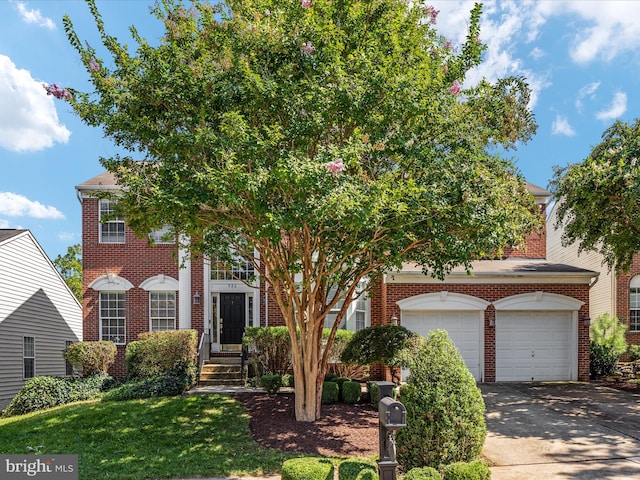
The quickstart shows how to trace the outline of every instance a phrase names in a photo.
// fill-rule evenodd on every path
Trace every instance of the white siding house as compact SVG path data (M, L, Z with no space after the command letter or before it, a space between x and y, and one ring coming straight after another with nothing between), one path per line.
M589 312L590 318L594 319L605 312L615 316L617 310L616 299L616 277L603 262L603 256L597 252L591 251L578 252L578 244L574 243L563 247L561 239L564 229L555 229L558 205L556 201L547 219L547 259L552 262L570 265L595 271L600 273L598 280L590 287Z
M82 341L82 307L29 230L13 229L0 229L0 410L4 408L21 388L26 378L44 375L66 375L67 369L62 353L68 343Z

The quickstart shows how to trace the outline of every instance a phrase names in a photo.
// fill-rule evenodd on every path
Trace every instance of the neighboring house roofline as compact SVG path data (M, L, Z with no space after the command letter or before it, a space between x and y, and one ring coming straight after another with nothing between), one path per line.
M77 304L82 308L82 305L70 288L58 270L34 236L28 229L0 229L0 247L23 236L28 236L55 273Z

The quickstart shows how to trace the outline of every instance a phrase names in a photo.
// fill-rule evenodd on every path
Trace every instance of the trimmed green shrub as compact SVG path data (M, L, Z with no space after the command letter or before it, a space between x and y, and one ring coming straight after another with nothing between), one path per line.
M344 402L348 404L352 404L356 403L360 401L362 396L362 388L360 383L358 382L347 381L342 384L342 398Z
M279 391L283 384L283 380L282 375L263 375L260 379L260 384L267 392L271 394L275 394Z
M338 476L339 480L361 480L378 478L376 471L377 467L375 463L363 461L349 460L345 460L338 465ZM368 472L374 473L375 477L371 476L363 476Z
M367 382L367 385L370 402L373 407L378 408L379 400L380 402L379 393L379 389L378 385L374 382Z
M414 356L410 366L411 374L407 382L400 389L400 401L405 405L407 412L407 427L398 431L396 435L398 462L407 470L417 467L431 466L437 469L451 463L473 461L479 457L486 435L486 427L484 417L484 403L474 378L466 366L458 350L444 330L434 330L430 334L419 354Z
M289 374L287 377L287 380L286 385L291 388L294 388L295 386L295 379L293 374Z
M379 476L376 470L368 469L366 469L361 471L358 475L355 480L379 480Z
M489 467L485 464L479 461L474 461L469 463L461 462L456 462L448 465L443 468L443 480L491 480L491 472Z
M283 376L292 368L291 345L291 341L289 332L287 327L282 326L278 327L246 327L243 339L243 345L247 347L250 354L250 361L254 368L257 376L278 374Z
M337 383L328 381L323 382L323 387L321 401L322 404L332 404L338 402L339 398L339 388Z
M601 344L591 341L590 344L590 378L593 380L601 379L602 377L614 375L616 371L616 366L618 358L618 355L613 352L613 346Z
M72 402L94 398L103 390L105 385L111 378L108 374L101 373L90 377L79 378L40 376L29 379L3 412L3 416L13 416L41 410Z
M409 339L417 335L404 327L393 325L378 325L359 330L354 334L342 353L341 361L349 363L371 364L375 362L381 362L387 365L395 365L394 357L402 350Z
M333 480L334 476L334 465L328 460L323 458L309 457L307 458L301 458L289 459L283 463L281 471L281 480Z
M153 397L174 396L180 395L188 389L184 376L170 374L165 375L149 377L139 380L133 380L125 383L109 391L103 396L102 401L120 401Z
M324 379L325 382L335 382L336 379L339 378L338 376L333 373L326 373Z
M418 468L414 468L407 472L407 473L403 478L403 480L442 480L442 477L439 472L435 469L431 467L420 467Z
M116 345L110 341L88 341L74 343L68 346L63 352L63 356L72 366L76 370L81 370L84 377L88 377L100 373L107 373L108 369L115 360L117 349Z
M125 360L128 376L133 379L139 379L170 374L180 375L184 373L193 378L192 386L195 382L197 371L197 353L198 335L196 330L171 330L158 332L146 332L140 335L138 341L131 342L127 345L125 353Z
M629 346L628 355L630 363L631 362L635 362L635 361L640 359L640 345L635 345L635 344Z

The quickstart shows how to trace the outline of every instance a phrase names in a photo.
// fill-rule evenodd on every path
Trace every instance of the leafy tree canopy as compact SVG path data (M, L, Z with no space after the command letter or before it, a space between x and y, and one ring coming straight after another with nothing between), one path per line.
M69 246L65 255L58 255L52 262L61 275L77 299L82 303L82 249L80 244L74 244L76 245Z
M557 201L561 202L558 207L556 228L564 228L562 239L564 246L577 242L581 251L596 251L603 255L605 263L611 268L617 266L623 269L628 269L636 252L640 251L640 165L638 161L640 154L640 124L638 119L633 124L617 121L603 133L602 142L593 148L590 154L583 162L555 168L551 189Z
M180 238L188 238L190 249L229 265L240 255L258 267L285 317L292 340L300 328L300 343L293 351L297 399L308 409L318 399L327 358L321 352L323 321L334 307L340 310L332 326L335 333L363 278L373 278L412 260L440 278L453 267L521 242L538 219L530 194L510 162L488 151L493 147L511 147L532 137L536 127L528 108L529 90L523 78L506 78L462 89L467 71L480 63L484 48L479 39L480 4L472 9L466 43L455 48L432 27L438 12L431 7L401 0L228 0L216 3L162 0L153 11L166 28L160 44L154 47L131 26L135 51L108 34L93 0L88 2L108 56L100 58L96 49L80 41L69 18L64 19L66 32L90 74L95 92L85 93L50 87L50 94L67 100L86 123L98 127L140 162L126 156L102 160L106 168L115 173L123 191L119 203L130 226L141 234L165 224L173 226Z

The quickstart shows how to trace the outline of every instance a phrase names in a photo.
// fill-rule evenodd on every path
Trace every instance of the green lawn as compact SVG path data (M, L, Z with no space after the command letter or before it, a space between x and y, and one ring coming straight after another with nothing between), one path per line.
M86 480L117 479L158 479L271 473L280 470L283 461L298 455L262 449L252 440L249 430L249 420L240 403L225 395L195 395L187 397L146 399L123 402L81 402L19 417L0 418L0 454L32 454L31 448L37 448L43 454L79 454L79 478Z

